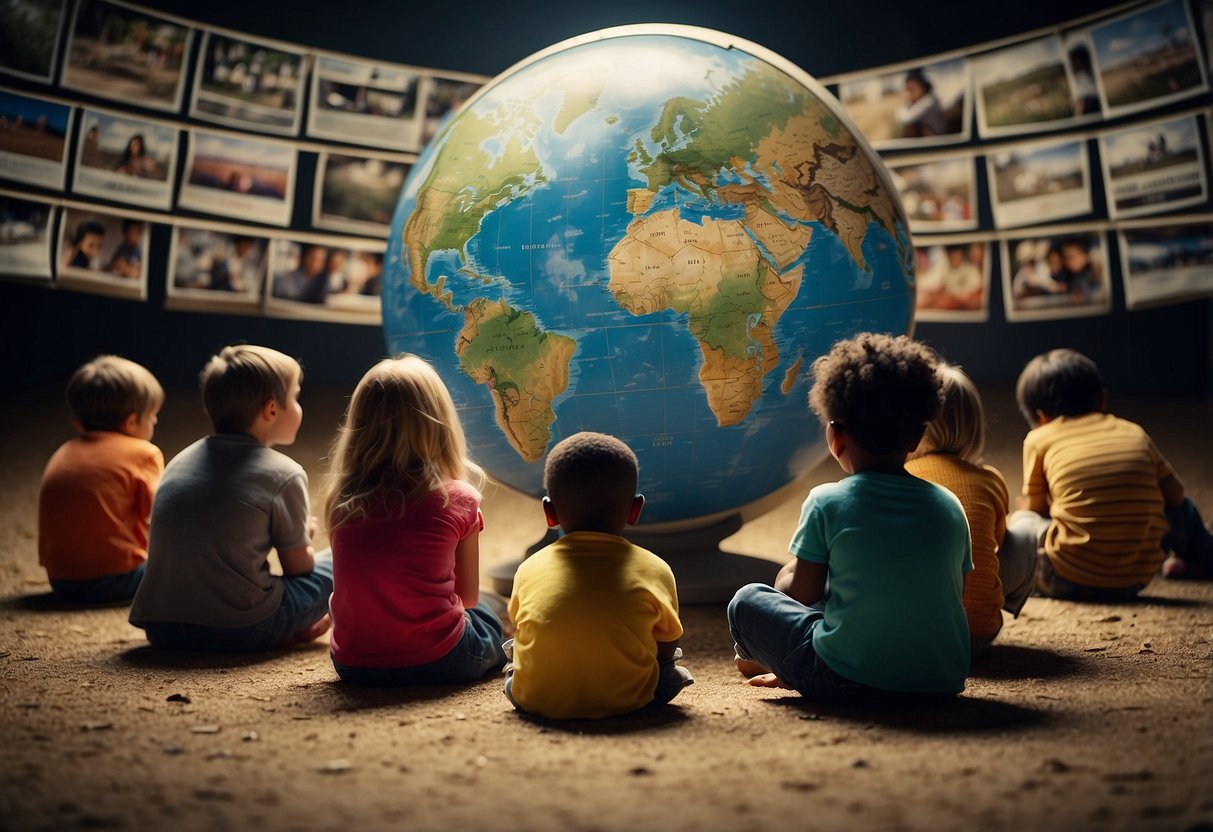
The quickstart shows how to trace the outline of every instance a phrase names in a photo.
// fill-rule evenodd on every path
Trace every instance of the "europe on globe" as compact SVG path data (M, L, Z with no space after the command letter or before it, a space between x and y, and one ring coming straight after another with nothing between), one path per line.
M672 528L728 516L769 495L821 460L825 452L821 428L806 403L812 361L836 340L862 330L906 333L913 318L914 260L905 216L881 162L851 125L835 99L805 72L763 48L707 29L653 25L605 30L556 45L520 63L485 86L437 134L409 173L393 217L384 290L384 327L389 351L417 353L433 362L456 398L473 456L499 481L541 496L544 453L561 438L584 429L610 433L626 441L637 453L646 508L641 523Z

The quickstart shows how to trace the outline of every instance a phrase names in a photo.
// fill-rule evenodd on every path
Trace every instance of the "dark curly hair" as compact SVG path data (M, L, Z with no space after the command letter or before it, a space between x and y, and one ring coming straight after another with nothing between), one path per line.
M638 463L635 454L624 442L610 435L592 432L579 432L560 441L549 454L545 464L544 487L552 501L559 505L562 517L569 522L561 524L582 529L602 529L611 524L610 519L621 514L625 517L636 493L638 477Z
M913 450L925 427L939 412L942 402L942 384L936 372L938 358L931 349L908 337L864 332L834 344L831 350L813 362L814 384L809 395L809 405L823 422L838 421L857 444L869 453L880 455Z

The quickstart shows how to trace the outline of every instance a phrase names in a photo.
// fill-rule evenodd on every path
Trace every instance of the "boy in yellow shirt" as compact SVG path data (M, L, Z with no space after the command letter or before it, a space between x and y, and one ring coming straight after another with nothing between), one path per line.
M620 440L603 434L583 432L564 439L554 447L546 462L544 510L550 528L559 526L565 535L523 562L516 574L508 612L517 629L513 642L513 664L505 683L505 694L518 710L549 718L599 718L629 713L651 704L666 704L694 680L688 671L674 663L682 655L677 645L682 634L674 576L666 562L620 536L625 526L636 523L645 501L636 491L639 465L633 452Z

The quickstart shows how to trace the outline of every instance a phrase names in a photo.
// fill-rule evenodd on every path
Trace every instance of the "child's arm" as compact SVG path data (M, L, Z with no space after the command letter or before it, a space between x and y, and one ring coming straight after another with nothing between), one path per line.
M476 529L456 545L455 554L455 592L461 599L466 610L478 604L479 576L479 530Z
M657 659L659 663L674 660L676 651L679 644L679 639L667 642L657 641Z
M827 571L827 565L795 557L781 569L774 582L774 588L786 594L790 597L806 605L822 600L825 596Z
M310 542L301 546L279 551L278 554L284 577L306 574L312 571L315 565L314 550ZM309 516L307 527L309 540L314 537L318 526L318 522L316 516Z
M1171 474L1160 481L1159 485L1163 495L1167 506L1173 508L1177 508L1183 503L1185 496L1184 488L1182 482L1173 474Z

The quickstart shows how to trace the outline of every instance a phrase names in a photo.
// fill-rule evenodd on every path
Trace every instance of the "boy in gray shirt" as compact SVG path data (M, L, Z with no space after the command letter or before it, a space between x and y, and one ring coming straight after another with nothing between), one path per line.
M310 515L306 473L297 462L271 448L294 443L303 413L298 400L302 371L295 359L263 346L228 346L210 360L201 374L203 404L215 432L182 450L166 468L153 504L146 573L132 606L129 622L144 629L150 642L160 648L255 652L312 640L329 629L328 602L333 586L330 552L314 553L311 544L317 521ZM270 574L268 553L276 548L284 576Z

